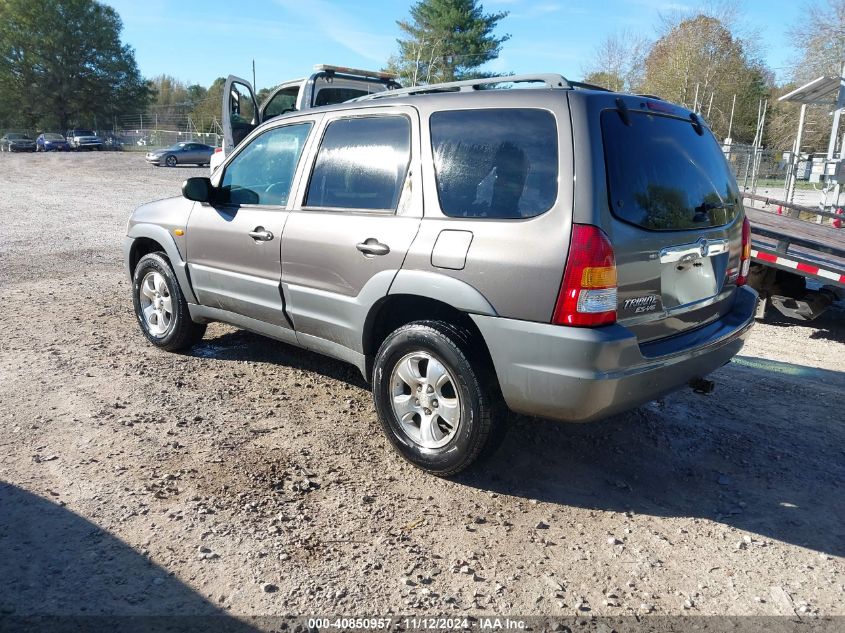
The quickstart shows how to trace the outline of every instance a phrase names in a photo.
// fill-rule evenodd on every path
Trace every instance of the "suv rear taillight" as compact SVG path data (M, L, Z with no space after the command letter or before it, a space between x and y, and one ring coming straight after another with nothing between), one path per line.
M742 242L739 269L739 274L736 280L736 286L745 285L748 281L751 259L751 237L750 224L747 218L744 218L742 228Z
M215 154L223 151L223 148L221 147L216 147L214 151Z
M585 327L611 324L616 321L617 295L617 274L613 249L607 235L598 227L591 225L573 224L568 257L562 282L552 320L553 324Z

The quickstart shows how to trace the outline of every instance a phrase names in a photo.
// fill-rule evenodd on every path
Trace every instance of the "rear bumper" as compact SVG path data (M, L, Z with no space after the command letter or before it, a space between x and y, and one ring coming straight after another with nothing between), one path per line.
M511 409L519 413L575 422L596 420L637 406L685 386L691 379L705 376L726 363L740 351L754 321L757 298L756 291L740 286L735 294L732 310L718 321L692 331L642 346L628 329L618 324L600 328L575 328L478 315L471 315L481 332L490 351L504 398Z

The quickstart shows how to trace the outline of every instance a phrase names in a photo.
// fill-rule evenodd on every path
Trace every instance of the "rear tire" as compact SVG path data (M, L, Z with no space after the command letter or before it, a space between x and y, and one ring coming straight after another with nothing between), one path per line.
M155 346L168 351L175 351L190 347L201 340L206 330L206 324L197 324L191 320L188 306L171 266L164 253L159 252L146 255L139 260L133 275L133 298L134 310L143 334Z
M381 346L375 359L372 384L375 405L383 431L399 454L414 465L437 476L450 476L467 468L480 457L491 454L499 444L504 430L504 416L500 415L498 390L490 369L479 355L471 333L464 328L441 321L419 321L401 327L388 336Z

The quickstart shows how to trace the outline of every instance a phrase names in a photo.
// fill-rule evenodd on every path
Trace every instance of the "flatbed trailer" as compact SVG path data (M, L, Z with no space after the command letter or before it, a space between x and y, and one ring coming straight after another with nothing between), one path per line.
M845 216L830 212L747 193L744 194L746 215L750 222L752 242L751 254L752 262L749 284L760 292L761 300L757 315L762 317L770 305L787 316L801 320L811 320L823 312L835 301L845 299L845 228L836 228L836 219L845 227ZM814 221L819 217L823 218L821 224Z

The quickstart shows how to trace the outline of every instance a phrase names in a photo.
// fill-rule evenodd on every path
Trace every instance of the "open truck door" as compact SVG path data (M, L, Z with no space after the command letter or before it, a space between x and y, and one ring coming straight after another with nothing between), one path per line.
M227 155L261 122L254 92L250 82L230 74L225 83L222 100L222 124L224 140L224 150Z

